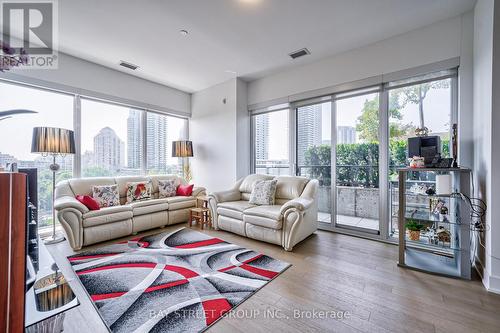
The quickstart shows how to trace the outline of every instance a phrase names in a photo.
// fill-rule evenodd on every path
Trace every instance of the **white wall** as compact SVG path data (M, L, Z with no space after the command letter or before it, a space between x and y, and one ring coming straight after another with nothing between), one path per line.
M255 104L289 96L294 94L327 87L414 67L460 56L461 48L462 17L455 17L394 37L331 57L314 63L294 68L248 83L248 104Z
M498 144L500 137L500 101L499 97L500 77L500 57L499 43L500 29L498 21L500 17L500 11L499 6L494 6L494 0L479 0L475 6L474 17L474 31L473 62L474 66L473 87L474 137L474 173L477 186L475 195L485 200L488 205L486 217L486 238L480 242L486 246L479 245L479 252L478 257L483 268L483 282L487 288L493 291L500 292L500 242L500 222L498 218L500 211L498 204L500 197L500 175L498 171L500 160L500 148ZM495 35L497 40L494 44Z
M140 102L149 105L154 110L156 105L160 111L171 111L190 115L190 94L182 91L146 80L115 70L59 52L59 60L58 69L47 70L39 69L14 69L9 72L0 73L0 77L21 81L27 81L45 86L70 88L71 92L86 94L90 91L100 94L109 95L121 99Z
M209 192L229 189L238 178L248 173L250 161L249 144L249 122L246 97L246 84L239 79L233 79L192 94L192 117L190 123L190 138L193 142L194 148L194 156L192 160L193 183L207 188ZM226 105L222 102L226 98Z

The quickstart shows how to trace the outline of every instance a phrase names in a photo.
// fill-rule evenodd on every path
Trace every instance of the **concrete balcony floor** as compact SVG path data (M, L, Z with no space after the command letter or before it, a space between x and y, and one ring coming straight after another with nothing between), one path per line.
M375 219L365 218L352 216L342 215L337 215L337 224L340 225L349 226L368 229L375 230L379 230L379 221ZM318 219L320 222L331 223L331 214L324 212L318 212Z

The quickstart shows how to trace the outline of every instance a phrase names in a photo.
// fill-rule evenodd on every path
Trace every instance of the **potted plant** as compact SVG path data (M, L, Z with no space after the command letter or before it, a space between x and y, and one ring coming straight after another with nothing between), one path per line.
M408 231L409 240L416 241L420 240L420 233L423 228L424 230L424 226L416 221L412 219L408 219L406 224L405 225L405 226Z

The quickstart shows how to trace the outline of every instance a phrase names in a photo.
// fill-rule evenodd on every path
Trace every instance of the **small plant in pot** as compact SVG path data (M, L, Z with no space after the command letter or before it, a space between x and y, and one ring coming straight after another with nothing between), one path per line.
M420 224L416 220L408 219L406 224L405 226L408 231L408 236L410 240L415 241L421 240L420 239L420 234L422 229L424 229L424 225Z

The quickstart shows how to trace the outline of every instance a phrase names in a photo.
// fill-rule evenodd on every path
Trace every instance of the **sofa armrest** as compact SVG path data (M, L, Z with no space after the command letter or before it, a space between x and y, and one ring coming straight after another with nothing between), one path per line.
M58 211L69 208L73 208L81 212L82 214L88 212L89 210L87 207L73 197L71 196L63 196L58 198L57 198L54 203L54 209L58 210Z
M209 194L209 197L214 198L217 203L220 203L230 201L237 201L241 199L241 193L237 190L231 190L217 192L213 192Z
M194 187L192 192L192 196L196 197L206 195L206 188L202 187Z
M312 199L300 197L289 201L282 205L281 209L280 211L283 215L285 211L291 208L295 208L301 211L303 211L308 209L313 206L314 200Z

